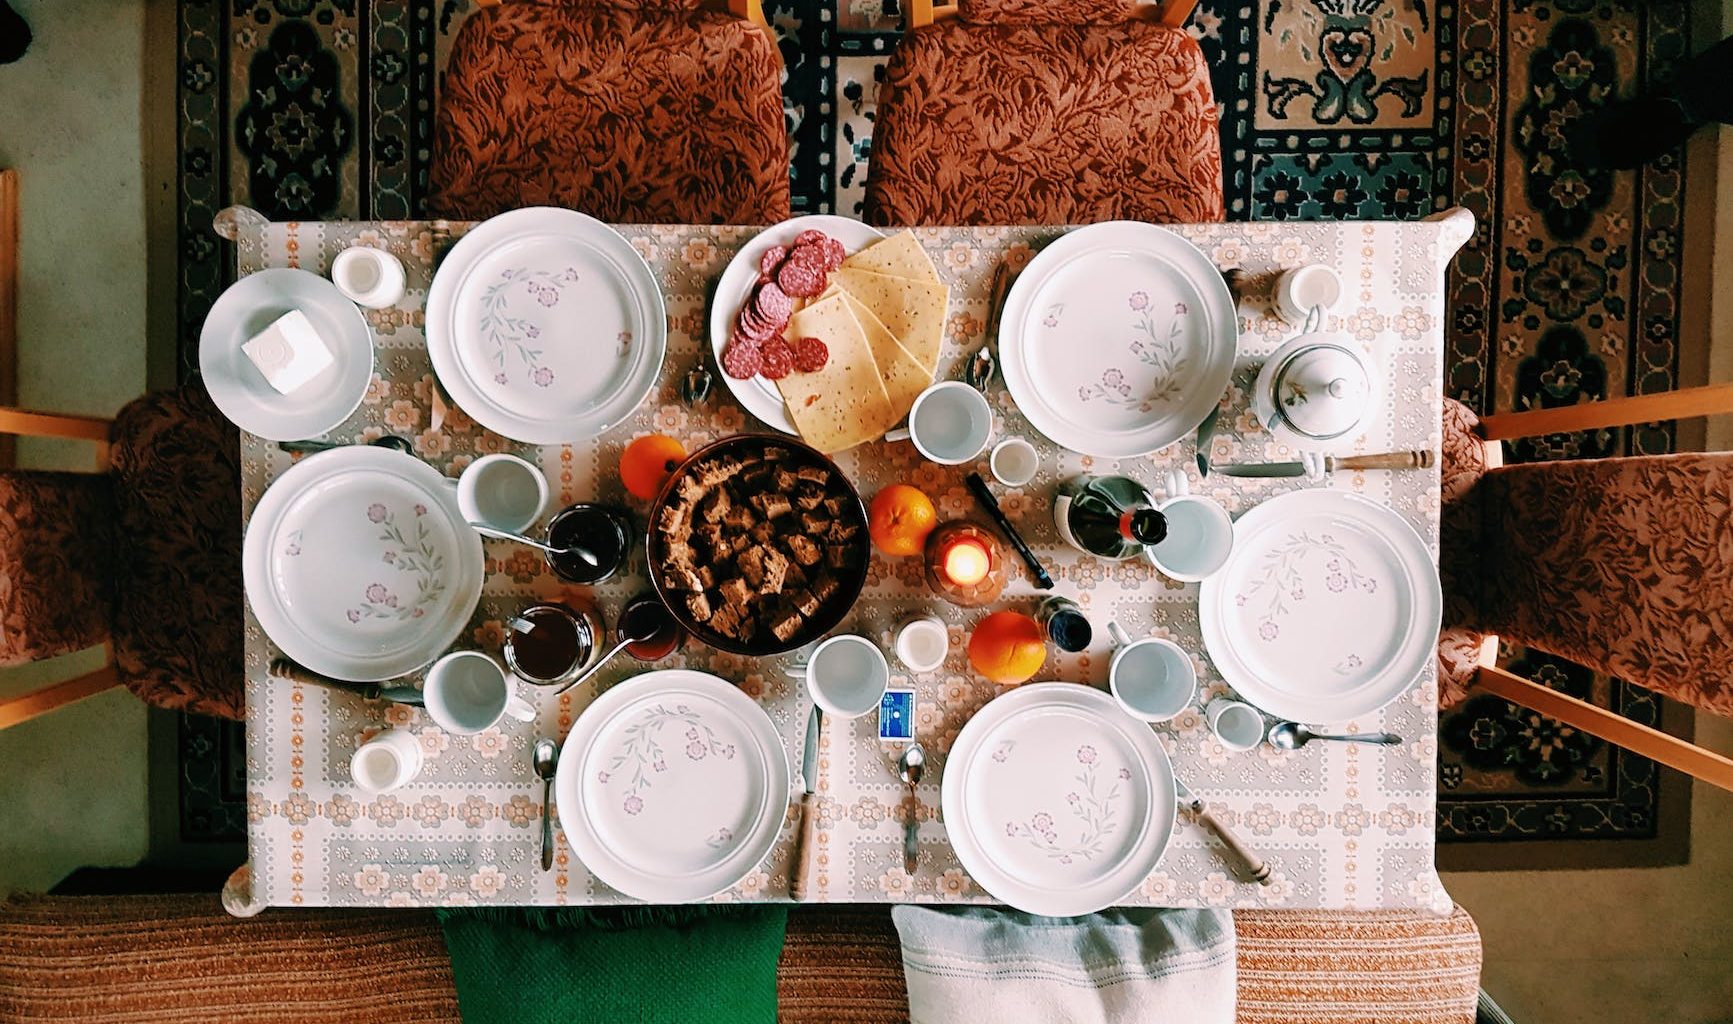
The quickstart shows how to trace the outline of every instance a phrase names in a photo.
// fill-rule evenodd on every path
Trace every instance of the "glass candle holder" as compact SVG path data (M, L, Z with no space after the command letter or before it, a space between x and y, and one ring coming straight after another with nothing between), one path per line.
M930 589L941 598L960 607L976 607L993 602L1005 588L1006 575L1002 545L987 527L966 520L957 520L938 525L929 535L923 555L925 579Z

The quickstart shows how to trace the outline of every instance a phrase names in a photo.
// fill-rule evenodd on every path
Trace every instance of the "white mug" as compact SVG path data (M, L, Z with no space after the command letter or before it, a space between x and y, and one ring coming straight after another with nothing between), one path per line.
M491 656L478 651L454 651L440 658L427 672L423 688L423 700L429 716L446 732L456 734L476 734L491 728L508 715L520 721L534 721L535 711L528 702L514 694L511 678Z
M1261 712L1250 705L1230 698L1218 696L1210 700L1205 707L1205 717L1212 732L1225 748L1232 751L1243 752L1257 747L1264 740L1264 720Z
M949 645L949 634L944 622L932 614L910 618L901 623L896 633L894 647L898 659L913 672L926 672L935 670L944 664Z
M540 469L526 460L510 454L490 454L477 459L464 469L457 482L457 496L460 513L467 522L478 522L508 532L523 533L540 518L548 500L549 490L547 479Z
M340 291L353 302L368 308L383 308L395 305L406 291L406 272L401 261L386 251L368 246L355 245L345 249L336 256L331 267L331 278Z
M1164 575L1181 582L1199 582L1220 569L1226 562L1232 551L1234 540L1233 522L1226 510L1209 498L1191 494L1187 478L1182 471L1169 470L1166 474L1167 499L1155 507L1167 520L1167 535L1161 542L1146 548L1146 556Z
M1022 438L1015 437L1003 440L993 447L989 460L989 468L994 478L1002 485L1009 487L1021 487L1033 480L1039 468L1040 462L1039 455L1033 444Z
M815 649L803 668L807 687L815 702L825 713L834 717L852 719L876 710L889 682L889 666L883 652L865 636L843 634L828 638Z
M960 381L943 381L929 386L918 395L910 409L907 428L889 431L885 436L886 441L911 440L919 452L930 461L944 465L962 464L979 456L986 448L992 432L993 424L991 409L985 397L973 387Z
M1274 289L1274 309L1284 320L1295 324L1306 323L1314 311L1327 310L1339 301L1343 285L1338 274L1328 266L1314 264L1286 270L1278 277Z
M1168 639L1149 637L1132 641L1116 622L1109 622L1109 633L1118 647L1109 664L1109 684L1112 695L1127 713L1143 721L1156 723L1169 721L1190 705L1197 688L1196 672L1190 657L1180 646Z
M414 779L422 769L424 757L418 738L406 730L393 728L385 730L357 748L351 759L350 769L353 780L360 789L369 793L380 793L401 787Z

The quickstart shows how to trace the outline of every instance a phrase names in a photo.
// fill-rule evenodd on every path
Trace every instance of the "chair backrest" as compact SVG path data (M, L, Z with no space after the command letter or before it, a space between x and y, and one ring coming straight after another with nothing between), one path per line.
M750 21L768 30L769 26L762 9L762 0L528 0L528 2L548 2L574 6L601 6L650 12L676 12L709 9L724 10L741 19ZM477 6L483 8L497 6L504 0L477 0Z
M1032 24L1086 24L1135 20L1151 21L1171 27L1184 25L1198 0L953 0L949 3L936 3L932 0L906 0L906 28L915 29L955 18L977 23Z

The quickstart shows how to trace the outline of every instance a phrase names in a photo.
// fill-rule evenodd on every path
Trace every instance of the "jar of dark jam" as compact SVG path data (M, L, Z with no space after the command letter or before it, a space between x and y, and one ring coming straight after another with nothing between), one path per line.
M568 507L552 518L547 527L547 543L556 549L578 544L595 556L597 564L593 565L574 553L546 554L547 563L556 575L568 582L588 585L602 582L621 572L626 563L633 535L632 521L626 509L608 505L580 503Z
M624 651L641 662L654 662L669 657L679 649L684 638L684 632L669 611L654 594L643 594L627 603L620 614L616 631L617 640L627 636L642 635L647 638L628 645Z

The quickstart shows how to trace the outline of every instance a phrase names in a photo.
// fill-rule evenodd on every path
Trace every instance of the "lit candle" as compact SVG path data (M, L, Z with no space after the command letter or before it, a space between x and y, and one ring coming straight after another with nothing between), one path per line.
M988 552L983 545L972 539L960 538L946 549L942 557L942 573L948 581L959 586L972 586L978 583L988 574L990 563Z

